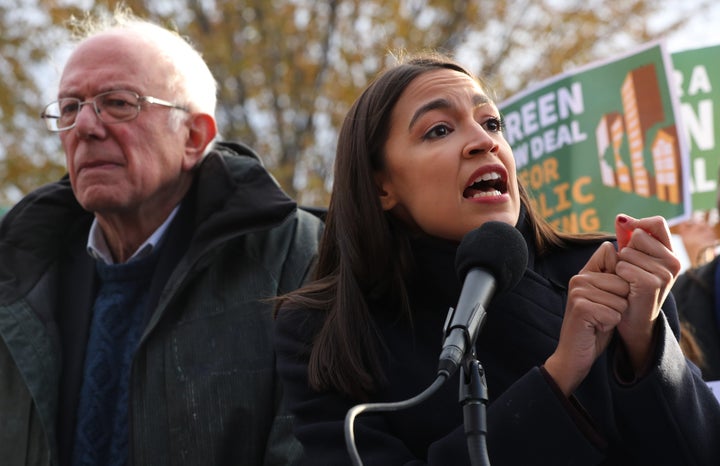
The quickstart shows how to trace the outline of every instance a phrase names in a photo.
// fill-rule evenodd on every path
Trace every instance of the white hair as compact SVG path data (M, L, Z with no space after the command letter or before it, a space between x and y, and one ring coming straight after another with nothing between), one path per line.
M76 19L71 20L74 38L80 41L102 33L118 31L127 31L145 42L157 52L159 59L165 61L170 72L167 78L166 84L169 92L173 94L175 103L186 106L190 111L206 113L214 117L217 103L217 82L201 55L188 39L173 31L136 16L127 8L119 7L110 15L90 17L86 16L80 20ZM183 114L180 110L171 112L171 125L178 127L182 120Z

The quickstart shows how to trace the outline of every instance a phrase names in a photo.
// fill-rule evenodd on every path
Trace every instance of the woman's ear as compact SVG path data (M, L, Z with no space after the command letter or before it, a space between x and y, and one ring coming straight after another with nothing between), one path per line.
M384 173L378 172L374 176L376 186L382 209L386 211L392 210L397 204L397 200L394 195L393 187L391 182Z
M185 168L189 170L195 167L202 158L206 148L213 140L217 133L217 128L215 120L212 116L202 113L195 113L190 115L187 122L188 134L185 146Z

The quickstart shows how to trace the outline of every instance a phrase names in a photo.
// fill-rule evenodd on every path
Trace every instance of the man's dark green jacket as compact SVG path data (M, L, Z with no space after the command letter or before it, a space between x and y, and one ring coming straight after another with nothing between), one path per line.
M239 144L219 143L197 168L195 181L168 230L160 249L161 258L149 289L152 304L131 369L129 402L130 460L133 465L288 465L300 454L300 446L291 435L291 423L282 406L282 391L274 370L275 358L272 342L272 304L266 299L301 286L315 260L322 223L287 197L251 150ZM29 194L5 215L0 226L0 456L3 466L68 464L93 300L97 285L94 261L86 251L88 232L94 216L78 206L67 178Z

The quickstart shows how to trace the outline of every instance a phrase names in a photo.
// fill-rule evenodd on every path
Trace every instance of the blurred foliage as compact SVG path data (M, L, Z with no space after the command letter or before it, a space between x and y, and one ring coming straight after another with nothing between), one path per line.
M619 3L600 0L402 0L397 2L346 0L128 0L123 2L137 14L175 29L187 37L201 50L220 86L217 117L222 138L242 140L253 146L284 188L306 205L326 205L331 181L336 132L350 104L373 76L401 50L438 49L453 54L494 88L498 102L536 82L600 58L606 58L653 39L660 38L683 25L690 17L680 11L674 21L651 30L647 18L674 5L670 0L627 0ZM53 98L59 72L51 58L61 56L68 39L64 24L71 15L111 10L117 2L83 0L0 0L0 153L0 175L4 181L0 193L0 205L16 201L18 196L45 182L57 179L64 171L64 161L56 135L48 134L38 118L44 103ZM691 15L699 15L711 0L694 9Z
M21 195L46 182L60 177L64 172L64 159L55 140L48 135L39 119L44 97L40 88L52 65L47 41L54 33L48 30L49 18L42 15L26 14L27 2L19 1L0 1L0 99L0 177L3 181L0 187L0 205L9 205Z

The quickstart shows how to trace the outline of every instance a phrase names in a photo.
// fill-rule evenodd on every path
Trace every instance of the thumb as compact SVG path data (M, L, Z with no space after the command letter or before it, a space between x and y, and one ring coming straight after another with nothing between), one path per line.
M605 240L590 258L580 273L587 272L614 273L617 260L617 252L613 244Z

